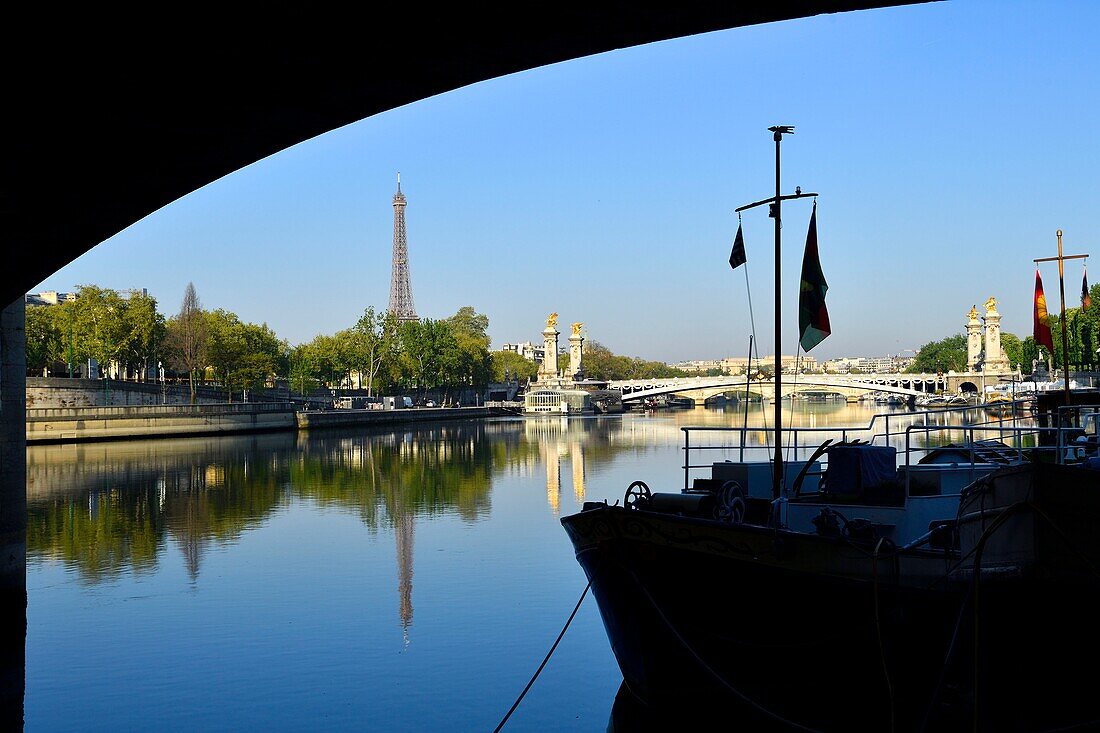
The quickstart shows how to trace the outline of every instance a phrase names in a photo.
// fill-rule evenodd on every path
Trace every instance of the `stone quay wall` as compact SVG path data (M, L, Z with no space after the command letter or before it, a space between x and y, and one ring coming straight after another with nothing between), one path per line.
M185 384L162 384L154 382L134 382L121 380L61 378L53 377L27 377L26 382L26 408L44 408L149 405L190 405L190 386ZM196 386L196 404L220 404L230 402L228 391L220 388L205 386ZM249 390L248 402L289 402L289 394L286 389L278 390ZM234 390L234 402L240 397L241 391Z
M26 410L26 438L28 443L108 440L246 432L259 432L275 430L292 430L296 428L295 407L289 403L224 403L208 405L147 405L47 408L32 408Z
M478 407L463 407L459 408L413 408L386 410L348 410L305 411L297 413L297 428L304 430L332 427L341 427L371 425L387 425L431 421L479 418L508 414L504 411L496 408Z

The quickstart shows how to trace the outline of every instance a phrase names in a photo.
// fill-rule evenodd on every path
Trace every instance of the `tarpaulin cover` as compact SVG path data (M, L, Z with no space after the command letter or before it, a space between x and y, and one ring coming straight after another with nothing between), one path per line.
M828 449L828 466L826 474L826 486L828 492L836 494L857 494L895 480L897 475L896 462L896 449L888 446L856 445L857 446L839 445Z

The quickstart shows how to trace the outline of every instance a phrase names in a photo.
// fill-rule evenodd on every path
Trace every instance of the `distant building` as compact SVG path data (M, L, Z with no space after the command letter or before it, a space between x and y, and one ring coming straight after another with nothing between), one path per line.
M820 370L815 357L803 354L798 356L792 355L782 355L780 359L781 369L784 373L793 374L797 365L800 371L804 373L816 372ZM749 359L745 357L728 357L719 361L722 372L729 375L743 375L749 367ZM752 372L767 370L770 371L776 361L774 355L766 355L759 358L752 358Z
M896 372L900 373L905 371L912 367L916 359L916 356L896 356L894 359L895 368Z
M542 363L545 357L545 348L542 344L537 345L530 342L524 342L513 344L506 343L502 345L501 350L516 353L524 358L537 363Z
M880 357L846 357L831 359L823 363L824 370L828 373L838 373L842 374L854 372L868 374L894 374L903 372L915 361L913 356L882 356Z
M668 365L671 367L689 373L703 373L712 369L723 370L723 360L692 360Z
M35 294L27 294L25 299L26 305L57 305L61 303L76 301L76 293L62 293L55 291L46 291Z
M63 293L56 291L46 291L35 294L26 294L25 299L26 305L56 305L68 302L75 302L79 296L75 293ZM148 297L148 292L147 288L135 288L117 291L122 298L129 299L135 297Z

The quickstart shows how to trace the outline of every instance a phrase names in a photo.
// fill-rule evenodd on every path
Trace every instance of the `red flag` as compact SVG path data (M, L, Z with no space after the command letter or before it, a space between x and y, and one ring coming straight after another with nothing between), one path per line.
M1091 304L1091 299L1087 279L1087 266L1083 272L1082 289L1081 296L1082 309L1088 309Z
M1050 321L1040 274L1037 267L1036 271L1034 305L1034 339L1037 346L1046 346L1053 356L1054 350L1053 340L1050 326Z

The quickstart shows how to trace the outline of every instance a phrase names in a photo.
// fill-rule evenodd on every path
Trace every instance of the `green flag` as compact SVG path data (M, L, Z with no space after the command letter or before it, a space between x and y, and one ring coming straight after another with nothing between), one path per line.
M828 285L823 274L819 260L816 221L816 202L815 200L808 231L801 274L799 310L800 345L804 351L808 352L832 333L825 301Z

